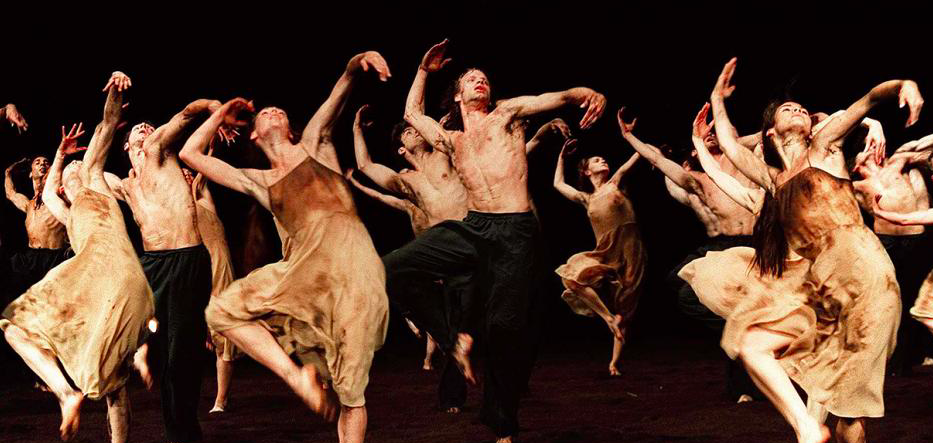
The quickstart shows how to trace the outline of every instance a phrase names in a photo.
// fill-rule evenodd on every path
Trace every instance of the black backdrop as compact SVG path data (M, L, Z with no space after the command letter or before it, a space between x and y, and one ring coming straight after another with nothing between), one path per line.
M646 142L687 147L693 117L705 101L724 62L738 55L737 90L728 103L732 119L742 135L759 129L761 111L768 100L789 92L812 111L832 112L844 108L880 81L893 78L914 78L925 93L933 82L922 28L900 24L877 12L852 19L806 16L796 21L760 13L722 15L714 10L671 10L640 13L624 10L593 10L584 5L518 5L506 11L496 4L449 4L451 12L440 15L436 5L416 11L373 9L362 3L343 13L314 11L278 5L209 11L110 11L93 20L43 17L41 25L16 21L4 30L0 82L0 102L15 102L30 124L29 132L18 137L10 127L0 128L0 166L26 156L51 155L60 138L59 126L82 120L89 129L100 120L104 96L100 91L112 70L122 70L133 78L128 120L162 123L193 99L248 97L260 107L273 104L286 110L294 127L299 130L323 100L352 54L371 49L383 53L394 75L385 85L370 77L360 83L336 129L336 141L343 167L353 166L350 126L354 112L362 103L372 104L375 125L369 132L369 148L376 160L400 167L387 133L401 115L410 82L424 50L446 37L453 62L429 80L428 111L437 117L442 91L462 68L477 66L488 72L495 98L541 93L585 84L607 95L607 114L588 132L575 131L584 150L606 155L615 168L632 152L619 135L613 112L624 104L639 120L635 133ZM688 251L704 240L703 230L690 211L674 202L665 192L660 174L643 161L627 179L649 254L646 288L631 338L642 341L661 334L691 334L703 330L680 315L662 278ZM530 189L538 206L548 247L545 297L548 301L546 340L561 344L590 339L610 343L604 326L597 321L573 316L559 298L561 283L551 271L570 255L595 244L583 209L562 199L550 186L558 146L544 146L530 158ZM388 252L412 238L407 218L357 193L356 203L380 253ZM882 105L870 115L884 122L890 148L933 132L933 118L924 113L915 128L903 129L907 114L892 102ZM211 184L234 250L240 246L249 199ZM24 246L23 216L7 201L0 203L0 234L5 245ZM260 165L262 159L244 138L230 148L221 148L217 155L237 165ZM115 145L107 169L124 176L129 163ZM582 114L574 108L558 113L575 127ZM528 136L545 120L532 121ZM275 258L277 244L269 246L269 259ZM18 176L18 184L28 190L28 181ZM891 11L901 21L907 11ZM274 237L267 214L264 227ZM401 332L396 321L392 338Z

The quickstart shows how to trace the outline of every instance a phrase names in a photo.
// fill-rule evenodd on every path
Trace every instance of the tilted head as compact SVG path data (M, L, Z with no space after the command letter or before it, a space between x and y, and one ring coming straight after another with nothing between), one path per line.
M46 157L40 156L34 159L31 164L31 168L30 177L35 180L42 180L47 176L50 165L49 161Z
M142 149L145 141L151 134L155 132L155 127L150 123L144 121L133 126L125 136L124 141L124 151L128 152L132 158L142 152Z
M707 135L703 140L703 142L707 149L711 154L717 154L721 153L720 145L719 145L715 130L713 127Z
M83 184L79 172L80 168L83 164L83 161L79 160L73 160L63 169L61 182L64 198L69 202L73 201L74 197Z
M289 120L285 111L279 108L273 106L269 106L262 109L254 116L252 124L252 130L250 134L250 140L256 141L259 140L274 141L282 139L292 141L296 139L291 129Z
M487 76L481 69L471 68L463 72L449 87L443 104L448 113L441 121L444 128L450 130L464 130L461 106L473 109L483 109L490 112L493 107L492 91Z
M406 122L402 121L394 126L391 134L391 138L393 145L398 147L397 153L400 155L409 154L413 154L420 150L425 150L427 147L427 143L418 131Z
M764 158L767 164L776 167L783 168L780 156L777 151L778 147L777 141L788 137L797 136L809 140L812 127L812 121L808 111L797 102L789 101L779 102L773 101L766 108L763 114L762 133L762 140L764 147Z
M605 177L609 175L609 165L603 157L597 156L590 156L582 159L578 162L577 167L579 186L586 192L593 192L594 190L591 179L591 177L601 175Z

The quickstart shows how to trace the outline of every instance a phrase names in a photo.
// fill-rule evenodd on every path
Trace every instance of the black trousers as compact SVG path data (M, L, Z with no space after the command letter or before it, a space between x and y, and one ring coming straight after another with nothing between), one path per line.
M711 251L720 251L739 246L751 246L751 236L718 236L708 240L708 242L686 256L684 260L672 270L667 279L670 287L677 295L678 307L685 315L699 322L710 329L721 332L725 326L725 320L714 313L701 303L691 286L681 279L677 274L687 263L704 256ZM742 395L751 395L760 399L764 398L751 379L741 362L726 358L726 391L729 396L734 399Z
M450 351L458 330L478 332L485 345L484 392L481 419L499 437L517 435L519 398L527 386L535 342L532 332L536 278L539 230L537 221L533 213L490 214L471 211L463 221L447 221L434 226L407 245L383 257L387 274L387 290L389 297L411 315L411 319L433 335L443 350ZM461 295L459 320L452 319L450 303L437 295L425 291L434 280L472 281Z
M142 265L154 295L155 303L155 316L159 323L158 332L151 337L150 342L156 373L160 378L162 407L167 440L173 442L186 442L199 441L203 438L197 418L197 410L201 384L204 342L207 336L207 328L204 311L209 301L212 287L211 262L208 250L202 245L180 249L145 252L141 258Z
M60 249L28 248L13 252L8 251L5 259L7 263L8 278L3 283L2 291L6 294L3 298L3 306L20 296L30 287L41 280L51 269L75 255L69 247Z
M898 331L897 346L888 363L889 371L901 375L910 374L912 366L920 363L930 353L931 345L928 329L910 316L909 311L918 296L919 290L927 275L933 267L933 257L930 253L933 248L933 234L928 230L922 234L897 236L879 234L878 236L889 255L895 267L896 277L900 286L903 307L901 325Z

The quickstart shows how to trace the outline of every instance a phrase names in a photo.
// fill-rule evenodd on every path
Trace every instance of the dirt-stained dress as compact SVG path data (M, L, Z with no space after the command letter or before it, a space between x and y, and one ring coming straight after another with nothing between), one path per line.
M212 270L212 286L211 297L219 296L234 280L233 268L230 251L226 240L224 227L213 209L198 200L196 204L198 229L204 244L208 251L211 258ZM243 355L228 338L210 329L211 340L217 356L228 362Z
M272 332L287 353L296 352L303 362L314 365L327 377L343 405L356 407L365 405L364 394L374 353L384 342L388 320L388 302L385 291L385 270L366 229L356 213L349 187L343 177L309 157L269 188L270 206L277 221L285 231L283 238L285 256L282 261L264 266L235 281L219 297L212 297L206 312L209 326L218 333L242 325L258 322Z
M139 260L129 240L121 210L114 198L83 187L75 197L70 208L70 220L67 231L75 256L55 267L40 281L6 307L0 322L0 328L5 330L11 323L22 329L41 347L54 353L77 388L90 399L98 399L124 386L129 375L133 355L146 336L146 323L154 314L153 297Z
M777 357L791 378L816 401L838 417L879 417L884 415L883 388L886 361L894 348L901 310L898 284L892 263L877 237L863 222L850 181L838 178L818 168L808 167L778 188L775 197L780 213L780 219L790 248L804 258L788 262L787 269L781 277L763 276L751 265L754 250L742 247L711 253L685 266L679 275L690 283L704 304L728 320L721 344L730 357L737 357L744 333L754 326L793 336L792 344Z
M595 289L611 312L623 316L622 327L626 325L632 317L637 306L646 259L646 253L642 243L631 201L617 186L607 185L587 197L587 211L597 242L595 250L578 253L570 257L566 263L554 271L563 278ZM563 292L562 297L576 314L594 316L594 312L572 291L568 289Z

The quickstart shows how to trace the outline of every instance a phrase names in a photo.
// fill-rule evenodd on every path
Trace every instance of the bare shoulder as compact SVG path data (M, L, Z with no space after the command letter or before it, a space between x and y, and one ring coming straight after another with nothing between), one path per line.
M261 169L244 168L239 169L247 178L262 187L267 188L285 175L282 171L270 169Z

